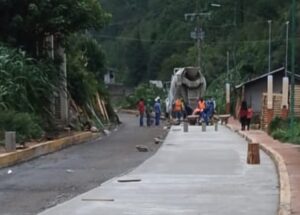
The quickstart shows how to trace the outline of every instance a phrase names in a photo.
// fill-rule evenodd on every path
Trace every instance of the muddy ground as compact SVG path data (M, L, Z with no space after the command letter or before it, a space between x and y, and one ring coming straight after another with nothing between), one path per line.
M131 170L140 164L156 152L159 146L154 144L153 137L162 136L167 132L160 127L138 127L138 117L133 115L121 114L120 118L123 124L116 129L108 136L102 137L101 139L74 146L52 154L47 155L19 165L4 169L0 169L0 215L29 215L36 214L48 208L72 198L77 195L85 192L98 186L107 180ZM148 152L138 152L135 146L140 144L148 146L151 150Z

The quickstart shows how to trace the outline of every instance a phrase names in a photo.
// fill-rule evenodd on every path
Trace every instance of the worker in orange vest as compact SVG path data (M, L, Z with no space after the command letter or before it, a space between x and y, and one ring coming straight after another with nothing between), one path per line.
M180 99L181 98L177 98L175 101L175 103L173 105L173 111L175 115L175 116L180 123L180 121L182 110L182 103Z
M206 104L204 100L202 99L204 98L199 98L198 103L196 108L193 112L193 115L200 114L201 117L201 114L204 110L206 108Z
M206 105L206 104L203 98L200 98L198 102L198 104L197 108L199 112L200 121L203 119L206 123L207 125L208 123L208 121L205 113Z
M203 112L206 107L206 104L204 100L202 99L204 98L200 98L200 100L198 102L198 108L200 111L200 113Z

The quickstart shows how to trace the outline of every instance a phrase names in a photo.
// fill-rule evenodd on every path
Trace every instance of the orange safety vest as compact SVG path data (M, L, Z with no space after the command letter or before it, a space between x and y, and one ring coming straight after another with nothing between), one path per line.
M182 110L182 104L180 100L181 99L177 99L175 102L175 106L174 111L178 112Z
M198 103L198 108L200 109L201 113L206 107L205 101L201 102L200 100Z

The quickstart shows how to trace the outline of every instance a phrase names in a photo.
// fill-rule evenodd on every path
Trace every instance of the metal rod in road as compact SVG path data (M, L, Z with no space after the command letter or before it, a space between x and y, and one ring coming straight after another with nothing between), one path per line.
M269 54L268 67L268 71L270 74L271 70L271 35L272 31L271 33L271 27L272 21L270 20L268 20L269 30Z
M291 39L291 103L290 110L291 120L290 124L292 133L294 134L294 117L295 93L295 60L296 56L295 52L296 40L296 1L294 0L292 0L292 14Z
M288 65L288 54L289 38L289 21L287 21L286 24L286 54L285 58L286 56L285 63L285 77L287 77Z

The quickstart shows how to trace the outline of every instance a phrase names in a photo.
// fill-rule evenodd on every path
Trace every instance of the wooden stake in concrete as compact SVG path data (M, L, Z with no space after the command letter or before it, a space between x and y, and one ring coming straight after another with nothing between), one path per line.
M204 122L202 122L202 131L205 132L206 130L206 123Z
M248 164L260 164L260 160L259 147L259 143L249 143L248 146L247 163Z
M16 132L12 131L7 131L9 132L5 132L5 147L7 152L11 152L16 150Z
M215 131L218 131L218 121L215 121Z
M185 121L183 123L183 128L184 132L188 132L188 123L189 122Z

